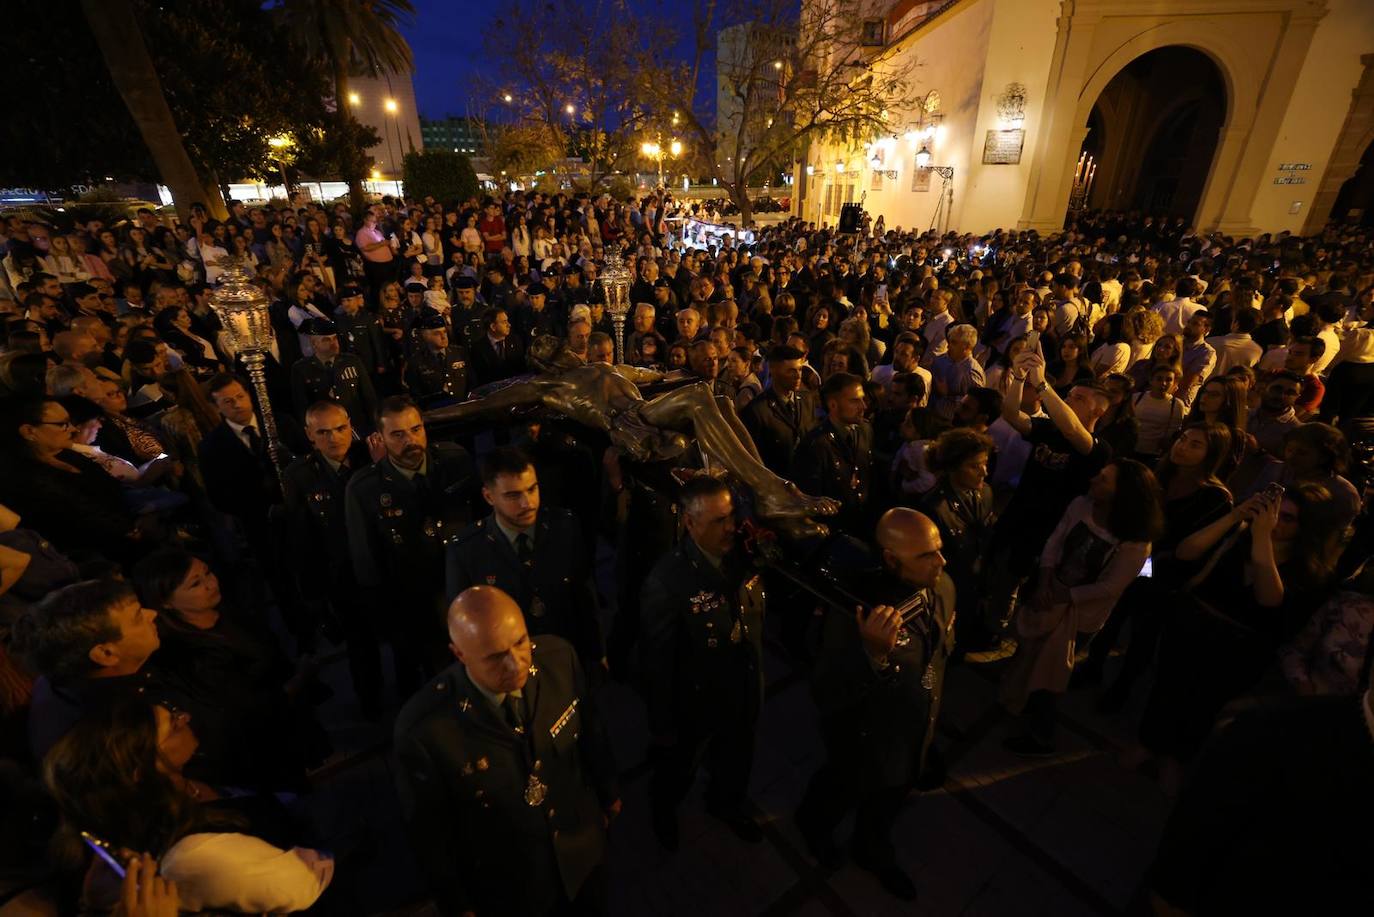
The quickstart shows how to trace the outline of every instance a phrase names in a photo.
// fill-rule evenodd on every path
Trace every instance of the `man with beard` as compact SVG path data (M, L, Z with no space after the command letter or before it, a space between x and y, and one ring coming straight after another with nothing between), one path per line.
M346 522L350 552L359 585L375 595L378 609L386 608L391 620L378 623L391 630L398 684L406 693L418 686L429 661L438 663L432 652L441 620L441 603L444 584L444 542L471 521L476 476L471 458L464 448L452 443L430 444L420 411L413 401L401 395L382 400L372 441L384 448L385 454L377 463L355 474L346 488Z

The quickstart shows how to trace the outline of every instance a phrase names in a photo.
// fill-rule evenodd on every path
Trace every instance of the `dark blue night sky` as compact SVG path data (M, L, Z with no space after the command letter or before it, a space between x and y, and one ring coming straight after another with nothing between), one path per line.
M403 25L401 31L412 46L416 67L414 82L419 110L423 117L436 118L452 115L478 114L481 109L480 100L475 100L469 109L471 89L478 74L497 72L500 64L487 56L483 38L491 24L501 13L501 0L413 0L416 14L413 22ZM666 4L653 0L629 0L628 6L640 15L670 15L676 20L678 31L684 38L682 46L670 52L685 60L691 55L690 30L694 3L686 0ZM702 73L699 97L713 104L714 60L712 55Z

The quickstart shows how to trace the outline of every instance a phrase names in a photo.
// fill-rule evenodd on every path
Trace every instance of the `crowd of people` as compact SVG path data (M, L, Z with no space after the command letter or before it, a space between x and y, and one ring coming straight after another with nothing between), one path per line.
M1146 770L1175 807L1150 878L1157 905L1189 913L1367 893L1367 841L1349 845L1319 827L1332 810L1374 814L1374 701L1369 690L1371 531L1364 501L1374 443L1374 236L1356 226L1237 239L1142 214L1081 213L1063 233L922 234L863 221L852 234L792 218L701 249L671 231L680 200L515 192L454 203L383 198L358 216L302 199L168 221L145 209L119 225L4 219L0 287L0 695L7 859L31 867L30 906L126 913L348 911L330 892L347 866L301 811L335 752L319 717L321 650L342 646L359 711L393 731L398 803L430 894L443 914L603 913L607 905L606 834L623 805L598 696L609 678L636 686L648 717L652 830L666 852L679 849L678 811L704 762L707 811L748 844L764 838L749 786L763 705L765 630L810 678L826 757L791 814L809 854L828 869L850 857L895 897L914 901L918 889L896 858L892 827L907 796L945 785L939 726L947 667L965 664L997 678L1016 756L1056 755L1059 698L1091 690L1101 714L1131 717L1137 743L1120 751L1121 766ZM211 303L224 279L255 283L272 304L265 408ZM613 253L634 271L622 355L598 276Z

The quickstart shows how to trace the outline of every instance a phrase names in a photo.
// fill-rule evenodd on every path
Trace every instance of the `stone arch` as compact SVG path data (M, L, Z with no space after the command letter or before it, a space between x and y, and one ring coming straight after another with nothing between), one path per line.
M1214 34L1197 24L1184 20L1174 20L1146 28L1115 48L1089 72L1079 92L1073 124L1084 130L1094 105L1114 78L1132 62L1150 52L1170 47L1184 47L1200 52L1215 66L1225 93L1225 111L1218 141L1193 221L1199 225L1215 221L1211 215L1221 213L1223 201L1230 188L1258 102L1261 86L1260 74L1254 72L1245 48L1228 40L1224 34ZM1071 182L1071 167L1067 174Z
M1301 0L1271 0L1255 10L1218 6L1196 15L1169 19L1133 0L1097 0L1089 6L1064 3L1044 103L1045 119L1035 126L1035 154L1027 180L1025 201L1018 227L1052 231L1061 227L1072 187L1073 170L1091 108L1109 82L1132 61L1152 51L1173 45L1200 51L1214 64L1225 92L1226 111L1196 217L1199 229L1246 235L1254 233L1250 211L1298 71L1324 9Z

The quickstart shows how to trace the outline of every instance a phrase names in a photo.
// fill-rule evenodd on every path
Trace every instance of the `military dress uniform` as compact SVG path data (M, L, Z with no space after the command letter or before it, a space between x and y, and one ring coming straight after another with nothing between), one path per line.
M354 474L372 463L365 445L357 441L337 469L316 450L294 461L282 473L291 562L295 568L302 593L307 599L328 601L344 633L355 691L366 708L380 705L382 677L377 638L353 572L345 515L346 487Z
M354 474L345 491L345 514L350 555L359 585L382 600L376 605L391 617L376 624L391 635L399 670L410 676L424 665L427 658L436 663L446 643L442 619L445 542L470 523L478 479L468 451L453 443L430 444L424 474L405 475L388 457Z
M619 798L612 750L571 645L546 635L535 642L528 679L519 694L496 699L474 685L461 664L452 665L407 702L397 719L394 733L399 797L417 857L442 914L542 915L569 901L592 904L604 891L603 863L606 849L603 811Z
M871 489L872 485L872 427L865 422L846 428L840 427L828 420L805 435L798 446L791 470L791 478L803 492L813 496L830 497L840 502L842 508L833 519L833 527L859 537L872 531Z
M643 668L647 674L649 726L653 736L675 736L674 744L661 750L649 792L656 812L675 809L691 785L698 751L704 744L711 780L706 803L733 811L744 803L753 761L755 730L762 699L762 626L764 595L760 577L746 574L731 556L718 569L690 537L684 537L677 547L658 561L642 587L640 640Z
M513 544L492 514L461 531L446 547L446 601L451 603L463 590L475 585L495 586L510 595L521 608L531 635L556 634L574 645L585 668L599 665L605 653L598 615L590 545L573 513L553 507L540 507L535 524Z
M802 827L829 835L851 808L857 810L853 848L856 860L869 867L892 864L893 851L890 833L902 801L919 777L931 747L942 696L945 666L953 645L955 598L952 581L942 573L936 586L917 590L886 572L867 577L865 593L876 596L876 603L899 607L913 597L916 601L883 668L877 667L867 653L853 613L828 612L822 621L821 646L813 677L813 694L819 710L827 761L810 782L797 818Z
M795 393L790 403L785 401L770 387L750 402L740 413L740 418L751 436L766 467L782 477L790 474L799 443L817 424L816 412L817 402L815 393L804 389Z
M456 344L450 344L445 350L436 352L425 346L419 346L413 351L405 373L406 381L412 395L422 408L430 408L458 402L466 398L468 390L468 356L465 348Z
M292 400L297 416L303 420L309 406L322 399L332 399L343 405L355 429L364 437L375 430L375 416L378 400L367 368L356 355L341 352L327 364L315 356L302 359L291 367Z
M386 378L394 374L394 364L389 340L378 317L373 313L363 310L351 315L341 308L333 314L343 352L355 355L361 360L376 384L381 385Z

